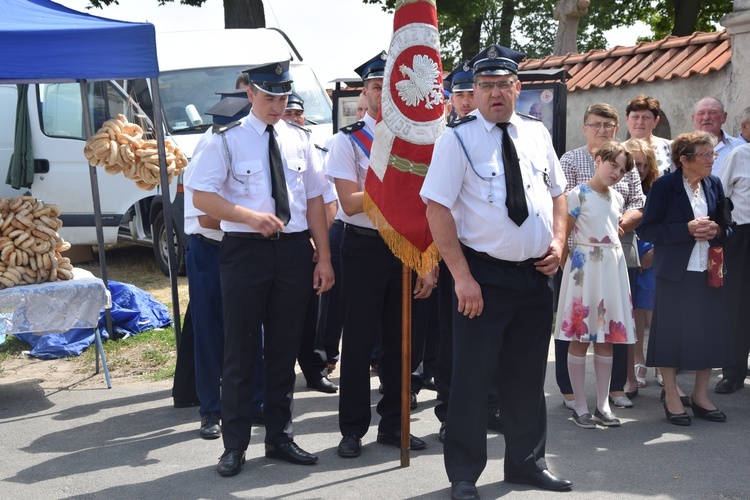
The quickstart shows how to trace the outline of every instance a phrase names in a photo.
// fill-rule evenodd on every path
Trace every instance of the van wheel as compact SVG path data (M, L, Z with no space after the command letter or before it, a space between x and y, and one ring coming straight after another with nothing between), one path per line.
M169 268L166 226L162 210L157 216L153 224L152 231L154 246L153 244L155 259L158 267L165 276L169 276ZM172 241L175 247L175 251L177 263L178 276L186 276L184 257L184 250L179 242L178 236L174 235Z

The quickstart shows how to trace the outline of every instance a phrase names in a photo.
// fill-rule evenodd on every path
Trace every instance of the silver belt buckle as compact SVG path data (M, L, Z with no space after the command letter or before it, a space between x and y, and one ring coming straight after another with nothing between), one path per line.
M272 240L279 240L280 238L280 231L276 231L276 232L269 236L268 237L267 239Z

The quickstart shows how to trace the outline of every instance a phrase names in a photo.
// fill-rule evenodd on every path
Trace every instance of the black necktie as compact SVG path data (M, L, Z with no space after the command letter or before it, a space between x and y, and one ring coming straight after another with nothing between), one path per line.
M290 211L286 184L283 164L278 146L274 136L274 129L273 125L268 124L266 130L269 134L269 155L271 178L272 190L271 194L274 199L276 216L286 225L291 220Z
M506 189L506 205L509 217L517 226L521 226L529 215L525 197L525 194L518 156L513 142L508 132L508 127L509 123L498 123L497 125L503 131L502 142L502 157L505 171Z

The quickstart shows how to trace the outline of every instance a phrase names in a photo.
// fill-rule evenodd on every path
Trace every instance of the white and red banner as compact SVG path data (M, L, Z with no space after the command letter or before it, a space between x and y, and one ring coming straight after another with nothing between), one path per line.
M437 265L439 257L426 220L426 206L420 198L419 193L431 159L434 143L445 128L441 59L435 0L398 0L394 16L394 30L385 69L381 109L376 126L370 164L365 183L365 212L378 227L381 235L391 250L402 262L423 276Z

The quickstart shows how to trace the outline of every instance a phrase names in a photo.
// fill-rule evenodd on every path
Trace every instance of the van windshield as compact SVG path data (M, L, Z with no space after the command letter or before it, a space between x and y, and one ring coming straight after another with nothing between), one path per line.
M164 72L159 75L160 94L165 115L167 127L170 134L206 129L212 122L212 117L205 112L219 101L218 92L234 89L237 78L247 66L194 69ZM305 116L315 124L332 123L332 107L327 95L308 66L292 64L290 68L295 92L304 100Z

